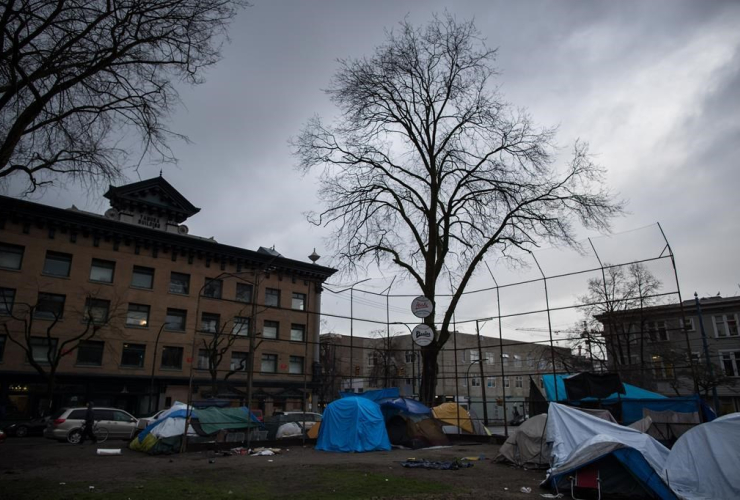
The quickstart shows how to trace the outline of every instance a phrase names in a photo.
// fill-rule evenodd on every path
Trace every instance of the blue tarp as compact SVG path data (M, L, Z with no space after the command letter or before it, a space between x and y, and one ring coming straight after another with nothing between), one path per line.
M340 398L359 397L373 401L377 402L383 399L394 398L400 398L400 392L398 388L389 388L385 389L382 389L366 391L361 393L345 392L340 392Z
M600 400L601 404L607 406L621 403L622 424L627 425L643 418L643 407L655 411L664 411L669 410L681 413L701 412L701 399L697 396L676 397L670 398L629 384L623 383L626 393L623 395L615 393L606 398ZM571 375L565 374L557 374L557 401L577 404L581 402L596 402L596 398L586 398L576 401L568 401L563 380ZM555 384L552 374L542 375L545 391L545 395L548 401L555 401Z
M331 402L324 411L316 447L317 450L335 452L353 452L386 451L390 450L391 446L385 426L385 421L379 405L371 400L360 397L348 397Z
M418 401L413 399L398 397L400 398L395 398L383 399L378 402L384 415L387 417L400 413L415 415L431 415L432 410Z

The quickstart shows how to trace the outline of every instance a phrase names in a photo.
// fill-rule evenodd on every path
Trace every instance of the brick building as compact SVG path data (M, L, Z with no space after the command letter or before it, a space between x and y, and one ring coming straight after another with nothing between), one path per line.
M220 244L213 239L190 235L184 222L199 211L161 176L108 190L111 208L101 215L0 196L0 406L29 415L47 406L47 380L35 367L47 373L56 369L53 407L80 404L91 399L98 405L117 406L138 415L180 401L214 398L243 402L246 395L250 345L255 345L253 404L269 414L276 409L300 408L311 397L318 356L318 330L322 283L336 271L313 263L291 260L270 249L251 250Z

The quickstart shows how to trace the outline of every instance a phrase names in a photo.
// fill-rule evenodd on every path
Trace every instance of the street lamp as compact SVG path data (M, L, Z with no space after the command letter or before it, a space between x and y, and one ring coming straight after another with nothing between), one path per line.
M472 403L470 394L471 392L470 386L469 375L470 370L474 364L483 362L479 359L470 362L469 366L466 372L466 383L468 391L468 398L467 396L469 408L468 410L472 409ZM484 389L482 379L481 384L482 392ZM483 366L481 363L481 368Z

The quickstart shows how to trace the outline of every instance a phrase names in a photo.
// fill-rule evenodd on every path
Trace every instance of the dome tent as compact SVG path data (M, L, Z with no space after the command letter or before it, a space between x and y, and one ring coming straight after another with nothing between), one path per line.
M386 451L390 450L391 446L385 426L385 421L379 405L369 399L358 397L347 397L335 401L329 404L324 411L316 447L316 450L336 452L353 452Z

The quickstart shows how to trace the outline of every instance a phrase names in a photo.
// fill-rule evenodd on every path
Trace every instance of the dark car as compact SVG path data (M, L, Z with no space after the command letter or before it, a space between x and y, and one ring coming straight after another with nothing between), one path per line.
M42 436L45 428L47 426L48 418L44 417L45 418L40 418L17 421L5 426L2 430L9 436L14 436L20 438L30 436Z

